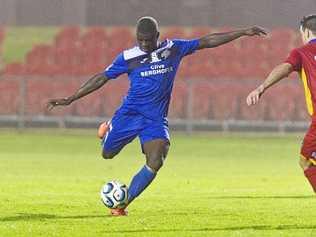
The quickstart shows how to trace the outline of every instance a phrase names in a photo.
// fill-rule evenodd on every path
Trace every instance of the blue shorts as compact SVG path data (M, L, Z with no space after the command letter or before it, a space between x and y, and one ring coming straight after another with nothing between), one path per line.
M108 152L117 152L121 150L125 145L131 142L138 136L140 140L141 145L149 141L156 139L164 139L168 141L168 143L170 139L169 134L168 122L166 118L159 121L149 119L140 114L135 112L136 113L120 114L115 114L113 118L111 119L108 132L104 137L102 141L103 150L105 150Z

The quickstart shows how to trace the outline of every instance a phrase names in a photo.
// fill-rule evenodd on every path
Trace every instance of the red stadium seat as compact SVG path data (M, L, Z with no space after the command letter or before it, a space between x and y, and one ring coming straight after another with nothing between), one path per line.
M267 116L269 120L285 121L288 120L295 120L296 114L296 108L297 90L294 88L298 86L294 84L283 84L271 89L272 90L268 91L265 97L266 102L268 105L268 116Z
M106 48L108 47L109 39L107 33L105 29L101 27L91 27L93 28L89 28L80 38L82 48L87 49L93 49L97 48L99 49Z
M212 94L211 100L211 104L213 112L214 118L216 120L220 120L235 119L236 113L237 103L238 105L237 97L235 93L240 89L241 85L229 83L219 83L218 85L214 85L214 94Z
M60 48L70 48L74 46L79 40L80 36L80 28L76 26L72 26L70 27L66 27L64 28L56 35L55 40L55 47Z
M173 27L169 27L165 28L165 29L162 33L161 39L179 39L186 38L186 35L185 28L181 27L176 27L177 26Z
M210 119L214 118L212 103L212 95L214 92L214 85L215 84L207 82L197 82L193 84L193 109L193 118L196 119Z
M43 45L41 44L36 46L27 54L26 59L25 65L27 74L36 75L50 75L55 72L52 70L54 67L54 57L53 52L54 52L52 47L48 45Z
M193 39L195 38L199 38L211 33L212 33L212 29L210 27L206 26L202 26L200 27L192 27L190 32L188 36L188 38Z
M102 114L107 117L112 117L115 111L122 102L124 97L127 93L128 87L128 82L127 78L124 76L111 81L107 84L105 86L102 90L101 96L102 100Z
M187 103L188 91L188 87L186 81L179 78L175 83L171 98L171 100L169 108L169 117L172 118L183 119L187 117Z
M246 99L249 93L256 87L259 82L255 82L253 83L248 83L243 85L237 90L236 97L238 108L236 112L236 116L235 118L239 120L256 120L260 121L266 119L267 107L267 103L265 99L261 99L258 105L254 106L248 106L246 103Z
M76 71L79 66L82 66L81 61L81 57L82 51L81 49L78 45L77 47L65 48L55 48L54 55L54 59L57 70L56 69L56 74L59 75L75 75Z
M113 27L109 34L109 38L108 42L109 47L107 51L110 59L112 60L123 50L127 48L132 47L136 44L136 40L134 34L132 34L131 28L127 27Z
M21 100L20 95L19 97L20 91L20 83L22 82L15 78L11 78L7 79L0 79L0 91L1 89L0 98L1 103L0 110L0 115L15 115L19 113L19 104Z
M3 70L3 73L6 75L25 75L25 66L21 63L12 63L5 65L5 66Z

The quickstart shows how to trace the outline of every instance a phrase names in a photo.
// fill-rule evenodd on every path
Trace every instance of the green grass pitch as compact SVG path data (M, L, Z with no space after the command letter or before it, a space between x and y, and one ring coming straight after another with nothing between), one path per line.
M137 141L127 146L119 156L112 160L103 160L100 156L99 142L95 135L89 132L35 132L18 133L14 131L0 131L0 237L46 236L154 236L281 236L316 236L316 215L315 198L298 165L299 148L302 135L280 136L269 135L265 136L247 135L197 135L189 136L178 134L172 135L172 144L168 159L155 181L129 208L129 217L109 217L108 212L99 199L99 191L103 183L112 179L118 179L128 184L131 177L142 165L144 161Z

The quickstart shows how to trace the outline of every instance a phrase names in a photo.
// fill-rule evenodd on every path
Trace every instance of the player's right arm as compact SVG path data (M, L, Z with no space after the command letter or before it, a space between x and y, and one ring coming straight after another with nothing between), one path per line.
M68 97L49 100L47 104L47 109L50 110L54 108L56 106L64 106L69 105L76 100L77 100L95 91L100 88L110 80L116 78L122 74L128 72L128 67L123 55L123 52L116 57L116 58L110 66L108 66L104 72L97 74L91 78L86 82L72 95Z
M302 66L302 59L298 49L293 49L295 50L292 50L289 56L284 63L281 64L275 67L268 76L265 81L249 94L247 98L247 102L248 106L257 104L260 98L265 91L270 87L284 78L288 77L291 72L296 71L300 71Z
M47 105L47 109L50 110L52 109L56 106L64 106L69 105L76 100L85 96L102 87L109 79L104 73L99 73L94 76L87 81L72 95L68 97L62 98L52 99L48 101Z
M275 67L270 73L264 82L251 92L247 97L247 104L248 106L257 104L260 98L267 89L284 78L288 77L291 72L293 72L293 68L292 64L285 62Z

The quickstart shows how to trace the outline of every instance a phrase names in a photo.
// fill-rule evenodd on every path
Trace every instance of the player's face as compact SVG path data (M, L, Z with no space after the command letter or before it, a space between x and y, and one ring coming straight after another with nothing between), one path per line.
M301 26L300 31L302 40L304 44L310 43L308 42L314 38L313 32L308 29L304 29L304 31L302 27Z
M141 50L147 53L149 53L153 51L157 48L157 43L159 35L159 33L158 32L154 33L143 33L137 32L137 41L139 46Z

